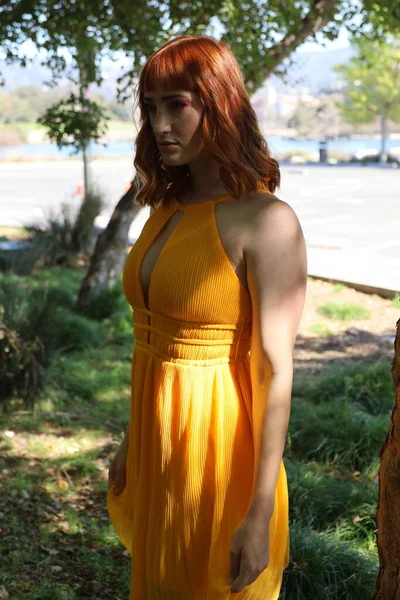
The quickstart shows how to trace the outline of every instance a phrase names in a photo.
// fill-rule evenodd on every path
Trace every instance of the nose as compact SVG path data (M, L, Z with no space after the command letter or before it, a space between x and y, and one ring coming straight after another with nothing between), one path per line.
M170 119L167 113L160 108L153 116L153 127L155 135L160 135L171 131L171 124Z

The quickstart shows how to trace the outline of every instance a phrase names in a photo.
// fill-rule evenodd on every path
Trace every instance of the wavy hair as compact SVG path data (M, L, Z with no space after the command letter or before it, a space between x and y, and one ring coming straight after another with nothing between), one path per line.
M153 133L144 99L145 91L154 91L155 83L165 91L181 89L199 94L204 107L203 116L200 125L204 148L220 164L220 177L228 193L237 199L244 193L256 192L261 186L273 193L280 184L280 171L278 163L272 156L260 128L256 114L251 105L240 68L232 52L227 44L207 36L180 36L168 42L150 56L141 71L135 94L140 111L140 125L136 140L136 151L134 161L140 188L134 201L143 206L155 206L192 189L189 165L169 166L164 164Z

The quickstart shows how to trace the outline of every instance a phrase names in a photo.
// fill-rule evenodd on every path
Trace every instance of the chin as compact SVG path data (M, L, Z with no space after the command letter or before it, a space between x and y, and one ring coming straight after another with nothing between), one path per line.
M166 166L181 166L187 164L187 161L184 160L180 158L165 157L164 156L163 161Z

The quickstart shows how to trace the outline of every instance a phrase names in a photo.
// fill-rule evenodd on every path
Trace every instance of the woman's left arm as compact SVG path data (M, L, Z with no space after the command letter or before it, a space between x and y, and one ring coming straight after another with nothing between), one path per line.
M272 515L276 485L285 445L290 413L293 373L293 353L296 336L304 305L307 281L307 259L305 241L299 221L293 209L281 200L272 201L270 200L257 209L257 215L247 237L244 250L247 267L247 279L252 302L253 322L250 355L250 365L252 386L255 459L253 488L251 500L247 514L262 519Z

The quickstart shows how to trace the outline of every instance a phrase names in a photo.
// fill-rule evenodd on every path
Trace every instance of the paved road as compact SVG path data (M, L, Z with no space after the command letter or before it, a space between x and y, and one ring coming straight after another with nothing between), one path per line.
M276 194L293 207L300 220L307 243L309 273L318 276L359 283L391 290L400 290L400 170L369 167L282 166L282 187ZM50 209L57 211L62 202L69 202L77 209L81 200L80 196L75 194L78 185L82 184L82 165L80 161L0 163L0 225L23 225L35 220L41 220ZM133 173L132 160L94 160L92 169L94 181L104 193L106 207L98 224L106 224L113 207L121 196ZM135 238L146 220L148 212L145 208L136 226L131 229L131 237Z

